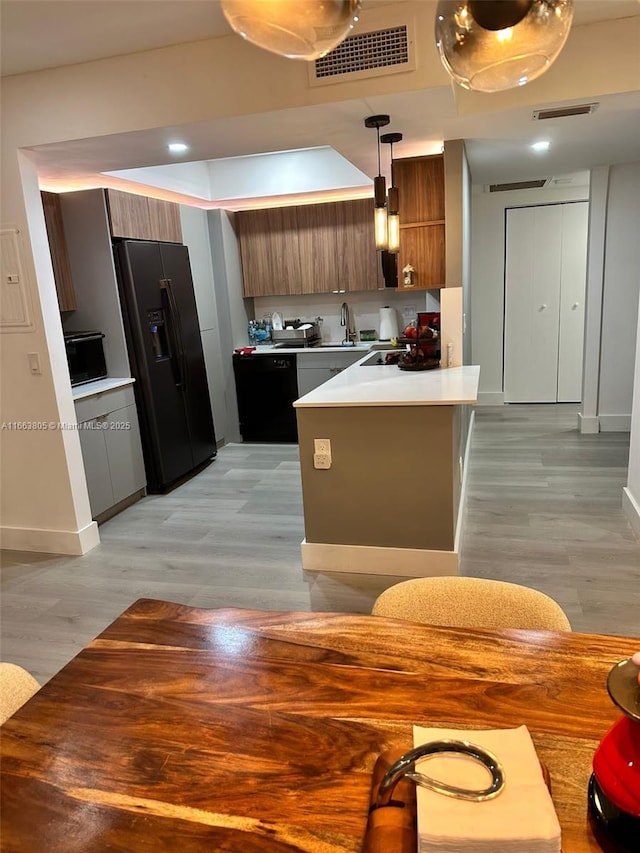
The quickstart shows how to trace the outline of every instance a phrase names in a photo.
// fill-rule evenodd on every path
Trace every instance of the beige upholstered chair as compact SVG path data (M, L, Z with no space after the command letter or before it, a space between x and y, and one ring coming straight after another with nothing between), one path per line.
M39 690L40 685L31 674L20 666L11 663L1 662L0 667L0 725L16 712L19 708Z
M446 576L414 579L402 582L389 588L377 598L372 611L374 615L404 619L435 625L454 627L541 629L563 631L571 631L571 625L563 610L553 599L534 589L512 583L473 577Z

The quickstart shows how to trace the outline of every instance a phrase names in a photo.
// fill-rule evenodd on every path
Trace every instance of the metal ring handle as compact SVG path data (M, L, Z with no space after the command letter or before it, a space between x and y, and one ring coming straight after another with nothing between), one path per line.
M387 806L391 799L395 786L400 779L405 776L420 785L441 794L465 800L482 801L494 798L502 791L505 783L504 771L495 755L481 747L466 741L450 739L444 739L423 744L407 752L390 767L380 783L375 808ZM466 755L481 763L491 773L492 781L487 788L479 790L461 788L433 779L425 774L415 771L415 764L420 759L441 753L457 753Z

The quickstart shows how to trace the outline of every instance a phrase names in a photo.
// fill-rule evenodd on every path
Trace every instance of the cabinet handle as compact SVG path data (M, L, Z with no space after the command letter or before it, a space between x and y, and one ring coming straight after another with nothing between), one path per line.
M546 303L544 303L540 306L540 310L544 310L548 307Z
M574 302L572 306L572 310L574 310L579 307L579 302Z

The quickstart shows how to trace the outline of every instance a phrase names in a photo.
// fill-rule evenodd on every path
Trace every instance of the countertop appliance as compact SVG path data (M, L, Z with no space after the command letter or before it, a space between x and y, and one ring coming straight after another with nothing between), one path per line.
M246 442L298 442L297 421L293 403L298 397L296 354L291 353L248 355L233 354L233 363L237 395L241 435Z
M99 331L79 331L64 333L64 342L72 387L107 377L107 370L103 344L104 334Z
M389 340L392 338L397 338L399 333L396 309L388 306L380 307L379 313L380 319L380 331L379 336L381 341Z
M151 492L162 492L178 480L199 467L216 455L216 445L203 352L187 247L177 244L130 240L115 242L114 247L127 344L135 387L148 487Z
M283 329L279 330L272 327L272 339L273 343L281 347L302 347L313 346L320 342L321 338L321 332L318 322L312 321L302 321L298 319L285 321Z

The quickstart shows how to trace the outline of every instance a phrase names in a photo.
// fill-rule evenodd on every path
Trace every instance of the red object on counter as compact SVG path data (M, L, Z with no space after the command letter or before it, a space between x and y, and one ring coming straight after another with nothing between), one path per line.
M635 817L640 817L640 724L626 716L619 719L609 730L602 740L594 756L593 769L597 780L602 790L614 805L626 813Z
M254 346L243 346L245 347L240 347L235 349L234 351L239 354L243 355L247 355L250 354L255 351L256 347Z

